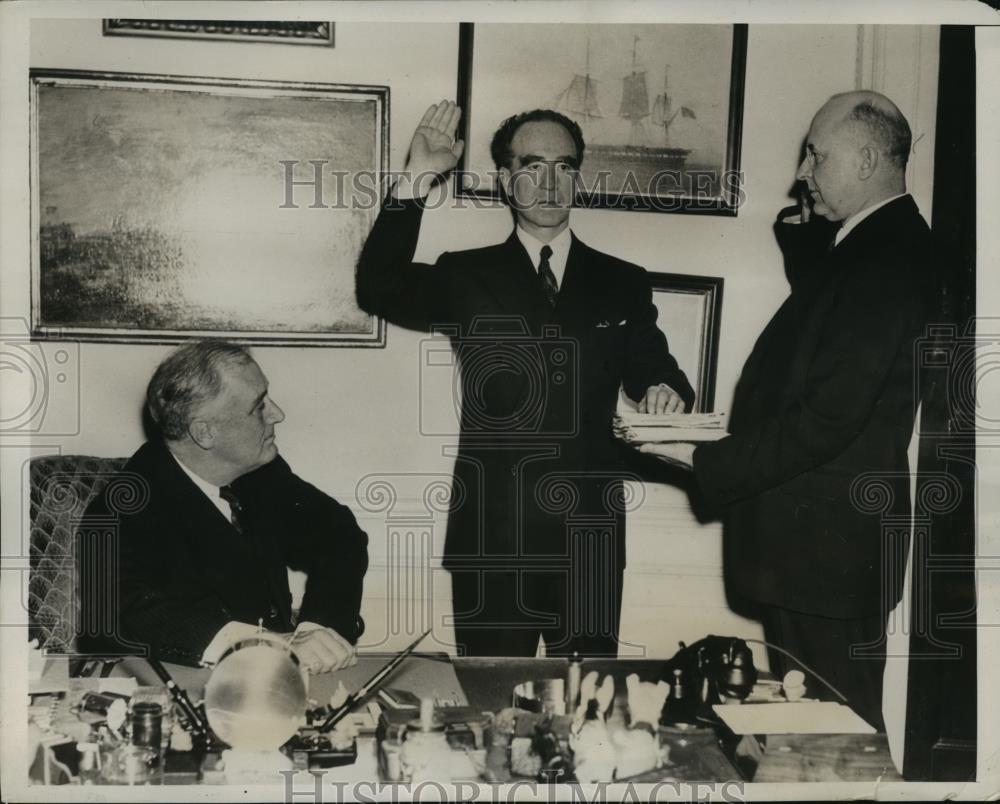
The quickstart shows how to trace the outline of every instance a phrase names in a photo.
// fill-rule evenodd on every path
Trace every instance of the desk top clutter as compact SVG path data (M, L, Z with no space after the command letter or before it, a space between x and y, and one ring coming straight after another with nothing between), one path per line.
M214 733L201 739L145 660L134 657L118 662L110 679L72 679L57 671L61 660L53 660L31 687L32 780L42 784L276 784L278 771L322 771L342 782L554 782L632 781L640 783L670 780L721 782L766 778L803 781L896 778L882 734L783 735L780 712L787 710L793 723L799 714L818 705L837 709L836 717L854 717L834 704L817 704L807 693L801 705L784 698L780 682L740 671L744 685L704 685L694 693L671 663L649 660L465 659L438 654L413 654L400 663L378 689L371 689L332 730L321 725L393 656L363 654L352 668L316 676L301 673L289 658L256 646L227 669L222 661L214 671L168 665L172 678L194 704L205 707ZM216 711L233 703L231 683L236 675L267 686L280 676L282 691L300 692L267 704L289 722L273 745L246 744ZM740 731L753 731L757 715L765 715L771 737L740 736ZM705 644L727 646L729 656L739 656L740 642L713 637ZM260 696L241 688L239 705L260 709ZM248 734L263 739L267 729L252 729ZM266 662L270 673L262 673L257 661ZM751 725L728 728L742 719Z

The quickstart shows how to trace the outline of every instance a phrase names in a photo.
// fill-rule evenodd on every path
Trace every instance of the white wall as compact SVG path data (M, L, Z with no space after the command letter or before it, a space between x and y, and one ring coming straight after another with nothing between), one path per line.
M893 29L873 61L857 26L754 26L749 31L742 158L747 199L737 218L583 210L574 211L573 228L588 244L654 270L725 277L716 409L727 410L739 371L756 336L788 291L770 225L777 210L788 202L801 143L813 113L831 93L871 84L863 66L877 63L891 94L895 75L899 86L912 87L914 74L926 76L900 103L926 144L933 143L933 112L936 96L936 29ZM452 462L441 450L451 441L418 435L419 335L390 327L385 350L257 348L257 356L288 419L279 429L280 447L297 472L353 507L371 536L372 565L367 582L365 613L369 626L366 645L386 639L394 645L433 621L442 644L448 640L439 618L448 613L448 577L438 569L393 574L422 563L419 550L440 552L444 524L440 514L421 519L417 496L427 474L447 477ZM411 131L428 103L455 94L458 24L337 24L335 49L101 37L100 19L33 21L30 45L30 66L174 74L378 84L391 86L391 169L401 169ZM678 639L694 640L709 632L759 635L759 627L728 612L722 590L719 524L699 525L690 515L685 496L672 487L647 487L644 505L631 520L623 636L626 653L672 654ZM80 348L80 433L75 437L39 439L37 451L129 455L143 439L138 414L147 377L166 349L155 345L82 344ZM426 215L418 257L431 258L440 252L504 239L510 226L507 212L440 208ZM375 473L403 475L395 522L388 526L385 513L365 512L353 497L360 478ZM28 233L26 223L13 252L24 258L4 267L4 315L28 316ZM912 166L921 204L928 204L933 150L926 146ZM398 579L410 578L409 591L388 593ZM389 546L409 543L417 553L397 553Z

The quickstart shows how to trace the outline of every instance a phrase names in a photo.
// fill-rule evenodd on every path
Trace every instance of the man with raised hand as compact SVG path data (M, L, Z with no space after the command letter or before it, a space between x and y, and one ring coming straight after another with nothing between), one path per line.
M454 138L461 112L452 101L431 105L415 131L403 177L396 183L363 249L357 272L357 298L363 309L409 328L449 327L462 381L461 427L443 564L451 573L457 647L465 654L532 656L543 638L547 654L617 655L625 549L623 469L611 424L621 388L645 412L675 412L692 407L695 393L668 350L666 338L657 327L649 280L643 269L590 248L570 230L569 222L584 145L580 126L555 111L535 110L511 117L502 124L490 144L502 195L512 211L515 228L503 243L472 250L442 254L434 265L413 263L426 195L457 163L465 144Z

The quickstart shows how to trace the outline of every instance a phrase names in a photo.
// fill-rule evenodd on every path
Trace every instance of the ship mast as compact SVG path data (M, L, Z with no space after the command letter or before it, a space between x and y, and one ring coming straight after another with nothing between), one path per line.
M662 93L658 94L654 102L653 115L653 119L656 125L662 127L663 135L663 145L669 148L669 128L677 114L672 109L672 100L669 94L669 65L665 65L664 72L664 85Z
M649 104L649 96L644 71L637 70L637 45L640 38L635 34L633 43L632 66L631 74L623 79L622 99L619 116L631 122L630 144L634 146L644 145L645 138L643 128L643 120L650 115Z
M575 74L566 88L558 95L554 105L556 109L578 120L581 124L586 125L594 120L604 117L598 105L596 86L597 80L590 77L590 36L587 37L584 74Z

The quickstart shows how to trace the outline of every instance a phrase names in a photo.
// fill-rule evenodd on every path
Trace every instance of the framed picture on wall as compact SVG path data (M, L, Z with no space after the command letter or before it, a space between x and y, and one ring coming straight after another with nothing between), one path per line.
M387 87L39 70L31 72L32 268L32 327L35 337L71 337L82 340L169 341L212 335L250 343L338 346L384 346L384 323L356 306L354 264L379 207L379 178L388 165L387 127L389 92Z
M735 215L741 198L740 150L747 34L746 25L676 24L461 24L458 95L463 111L463 138L466 143L455 192L486 199L499 198L489 144L493 133L507 116L537 108L555 109L580 124L586 146L579 176L577 206L631 210Z
M724 278L679 274L649 272L653 293L653 302L658 311L657 324L667 337L670 350L689 380L697 395L693 412L713 412L718 360L718 351Z
M269 43L334 46L334 23L326 21L224 20L186 20L130 18L104 18L102 28L103 34L110 36L142 36L166 38L203 39L211 40L263 42Z

